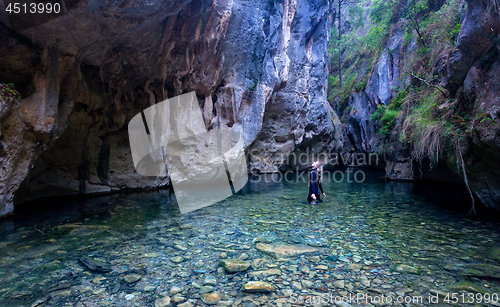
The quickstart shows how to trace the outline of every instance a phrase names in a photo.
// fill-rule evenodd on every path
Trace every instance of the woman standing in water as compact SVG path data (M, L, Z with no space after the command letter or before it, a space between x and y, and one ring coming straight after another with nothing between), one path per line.
M323 191L322 185L321 182L322 168L319 162L317 161L312 164L312 170L308 177L309 181L309 194L307 200L308 198L309 203L313 205L316 204L316 200L319 202L323 202L320 198L320 193L322 193L325 197L326 195Z

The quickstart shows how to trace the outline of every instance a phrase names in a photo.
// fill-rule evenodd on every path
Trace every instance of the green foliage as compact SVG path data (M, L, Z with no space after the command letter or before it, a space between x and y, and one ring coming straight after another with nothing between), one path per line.
M354 86L354 90L358 92L362 91L366 88L368 80L368 77L366 77L364 78L358 82L355 82Z
M359 73L358 69L361 63L362 56L358 53L359 48L364 44L364 38L357 35L358 29L365 26L363 6L358 2L352 1L348 3L347 9L348 19L344 19L343 32L346 32L339 41L339 33L338 26L332 24L328 49L330 60L330 72L328 92L328 97L329 101L334 101L337 97L340 101L340 105L344 105L352 92L354 88L361 91L366 85L366 80L358 78ZM342 65L342 86L340 86L339 58Z
M371 10L370 8L369 16L373 23L377 23L377 24L388 21L392 18L392 14L388 13L392 12L392 8L394 5L396 1L392 0L374 0L372 3Z
M256 87L258 83L258 80L255 80L249 87L248 89L250 93L252 93Z
M417 21L427 14L428 14L430 10L432 10L432 8L430 8L428 4L428 0L411 0L406 7L405 6L401 13L401 17L405 19L413 19Z
M379 128L377 132L381 135L386 139L389 138L392 130L395 126L396 122L396 118L399 116L399 111L390 108L382 104L381 104L376 111L371 117L371 120L379 120Z
M368 52L378 52L382 49L384 41L389 33L389 25L385 24L378 25L372 26L369 32L365 37L363 41L365 45ZM375 55L378 57L379 53L375 53L371 55Z
M412 31L408 26L405 30L405 45L406 45L411 42L412 36Z
M360 31L347 31L339 42L337 27L332 27L329 51L331 59L328 94L329 101L338 101L337 107L346 110L345 114L351 111L346 105L352 92L364 90L384 45L395 25L405 28L405 46L416 39L417 47L410 53L400 54L401 72L401 79L413 78L416 83L412 86L406 85L401 87L389 105L380 105L371 118L379 123L378 133L387 141L400 141L411 147L414 159L429 158L435 162L445 154L449 154L462 148L463 141L476 125L489 125L493 120L485 113L475 115L473 109L464 110L457 107L458 103L445 97L436 87L440 80L438 73L444 59L452 51L460 30L460 17L463 13L464 0L431 1L427 0L372 0L369 13L371 24ZM338 75L338 60L340 56L342 60L343 83L341 87ZM352 25L356 23L356 8L348 8ZM483 61L486 66L493 56L487 56ZM426 81L420 81L409 75L414 75Z
M22 97L21 96L18 91L14 89L14 84L11 83L7 84L2 82L0 82L0 98L1 100L5 100L11 102L15 99L19 99Z
M381 104L376 111L371 117L371 120L379 122L379 129L377 132L385 138L383 139L389 139L390 135L396 124L397 117L401 114L401 107L403 102L406 98L408 96L408 92L405 90L403 90L398 92L395 98L391 102L388 106Z
M348 12L350 19L350 23L354 30L365 26L364 16L364 12L363 8L360 4L356 4L348 7Z
M478 114L475 120L475 123L479 123L480 124L485 123L489 123L489 124L493 123L494 120L493 119L489 114L484 111L483 111L479 114Z
M451 29L450 34L450 42L454 44L455 44L456 41L461 28L461 24L459 19L455 24L455 26Z
M404 89L398 91L394 99L391 101L390 106L392 109L399 110L401 109L403 101L408 97L408 90Z

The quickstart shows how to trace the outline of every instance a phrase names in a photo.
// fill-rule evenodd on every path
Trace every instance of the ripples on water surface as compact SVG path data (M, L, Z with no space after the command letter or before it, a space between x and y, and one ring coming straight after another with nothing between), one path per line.
M170 191L119 194L85 199L55 199L34 202L17 210L15 217L0 221L0 306L206 306L204 302L227 306L287 306L300 300L319 302L321 296L323 306L336 306L323 298L365 294L375 299L383 297L417 299L410 303L372 304L379 306L428 306L427 297L457 292L458 298L468 300L467 306L472 306L471 296L477 306L500 306L496 293L500 293L499 219L485 214L475 219L466 217L468 196L462 188L456 186L386 182L382 179L383 173L366 170L367 178L364 183L324 182L327 195L324 203L312 206L303 202L308 193L307 184L300 182L273 182L272 176L260 177L260 183L250 182L242 191L215 205L181 216ZM256 249L258 243L282 243L315 247L317 252L284 259L276 259ZM241 258L252 262L251 268L243 272L228 275L219 265L220 258ZM241 286L254 279L269 282L275 289L269 293L245 293ZM80 262L85 256L110 266L110 272L91 271ZM479 298L490 298L497 302L479 303ZM351 306L364 306L351 301ZM424 300L422 304L417 300L421 295Z

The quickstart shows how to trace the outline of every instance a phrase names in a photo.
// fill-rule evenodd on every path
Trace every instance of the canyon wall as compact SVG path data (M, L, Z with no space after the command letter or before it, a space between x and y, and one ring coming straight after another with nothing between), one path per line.
M331 4L329 0L246 1L242 0L116 1L110 3L82 0L65 2L63 15L47 18L37 15L29 18L7 16L4 9L0 14L0 61L0 81L14 84L23 97L17 101L1 100L0 195L0 216L12 215L15 203L47 196L106 192L124 189L139 189L161 187L169 184L169 177L144 177L134 171L126 126L132 117L147 107L179 94L195 91L207 128L228 127L241 134L248 152L250 171L255 172L277 171L285 157L298 147L320 143L316 150L333 150L341 137L333 125L339 121L326 100L328 45Z
M453 103L457 109L462 110L471 118L477 118L471 123L465 139L462 160L457 153L442 160L435 166L427 158L420 162L412 158L411 148L399 142L399 134L402 129L402 118L397 118L389 142L384 142L382 137L375 132L380 128L378 121L370 119L380 105L388 105L397 94L397 90L421 81L408 74L408 63L417 47L417 35L412 35L412 40L405 42L405 32L400 23L395 25L383 46L381 53L368 80L366 89L351 94L346 106L337 110L345 124L344 131L345 140L342 152L370 152L382 150L385 156L385 169L387 178L393 180L429 180L450 183L464 183L463 169L457 166L457 161L463 160L467 176L467 181L472 191L485 206L500 209L500 78L500 9L494 0L467 0L460 30L453 50L440 58L436 67L431 67L438 77L436 85L447 90L448 104ZM400 73L406 69L405 77Z
M442 84L452 95L456 96L460 104L471 106L474 112L482 116L472 124L471 138L464 153L464 160L468 173L469 186L485 206L500 209L500 7L497 1L491 0L467 0L467 12L457 42L455 51L449 56L448 64L442 73Z

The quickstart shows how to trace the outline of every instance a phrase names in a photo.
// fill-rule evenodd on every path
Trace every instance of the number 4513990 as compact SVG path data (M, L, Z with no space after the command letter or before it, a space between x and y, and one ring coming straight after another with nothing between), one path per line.
M471 293L464 293L460 294L456 293L448 293L443 300L446 303L465 303L469 304L478 303L496 303L499 301L499 297L497 293L475 293L477 294Z
M54 13L58 14L61 10L61 5L58 3L51 4L53 3L9 3L5 10L7 13L14 14L24 13L37 14L48 13L46 14Z

